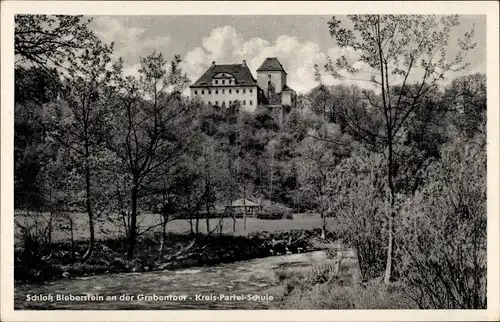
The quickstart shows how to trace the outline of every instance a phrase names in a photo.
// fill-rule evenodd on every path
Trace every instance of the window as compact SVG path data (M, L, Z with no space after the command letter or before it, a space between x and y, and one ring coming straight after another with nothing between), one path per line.
M208 94L211 94L213 92L210 90L209 89Z
M249 102L249 105L253 105L253 101L251 99Z
M244 90L243 88L243 94L247 93L246 92L245 88Z
M222 84L225 84L225 80L222 80Z
M217 91L216 89L215 94L218 94L218 90Z
M243 100L243 105L246 105L246 100Z
M196 96L198 94L197 90L195 90L194 93Z
M215 80L215 84L218 84L218 80Z
M232 84L232 80L228 80L228 84Z
M239 89L236 89L236 94L239 94Z
M205 93L205 91L203 89L201 93L203 96Z
M251 93L254 91L251 89L248 91Z
M211 101L208 101L208 105L212 106L210 105L212 105Z
M219 106L217 105L219 105L219 101L215 101L215 105Z
M222 89L222 94L226 93L225 92L225 89Z
M269 74L268 73L268 78L271 79L271 75Z
M231 88L230 90L229 88L229 94L233 93L232 92Z

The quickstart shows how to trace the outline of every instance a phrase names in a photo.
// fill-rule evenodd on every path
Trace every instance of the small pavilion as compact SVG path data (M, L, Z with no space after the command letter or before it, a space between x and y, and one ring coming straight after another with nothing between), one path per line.
M249 216L253 216L260 212L262 207L260 205L245 198L241 198L232 202L230 206L226 206L226 210L231 210L236 214L242 214L246 213L248 217Z

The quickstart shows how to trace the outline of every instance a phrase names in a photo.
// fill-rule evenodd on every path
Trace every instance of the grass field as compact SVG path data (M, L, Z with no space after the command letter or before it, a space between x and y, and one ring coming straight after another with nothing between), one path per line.
M257 232L264 231L274 232L279 231L287 231L291 229L310 229L321 228L322 224L322 220L318 214L294 214L293 219L267 220L252 218L247 218L246 223L246 231L244 228L244 221L241 217L236 219L235 230L233 233L233 218L224 218L222 225L222 233L230 235L244 235ZM117 217L105 221L97 219L95 226L96 239L119 237L124 237L123 222ZM75 240L84 239L88 238L88 216L84 213L74 213L70 215L73 222L73 234ZM61 218L53 219L53 226L52 239L54 242L59 241L70 240L69 218ZM37 226L40 230L47 226L49 214L27 216L19 212L15 213L15 220L20 224L24 226ZM190 232L190 225L189 220L183 219L170 221L167 225L167 232L184 234ZM151 214L146 214L138 217L139 229L139 233L160 223L160 216ZM210 230L217 234L220 230L216 228L222 220L216 218L209 219ZM202 233L207 233L206 220L200 218L199 227L199 231ZM158 226L147 231L150 232L157 232L162 229ZM333 220L328 220L329 229L333 228ZM19 236L20 228L16 226L16 236Z

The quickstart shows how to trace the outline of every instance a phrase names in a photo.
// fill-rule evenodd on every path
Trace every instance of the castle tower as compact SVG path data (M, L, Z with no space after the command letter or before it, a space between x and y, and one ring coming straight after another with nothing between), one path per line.
M263 90L264 94L272 105L273 97L276 94L280 94L286 86L286 78L287 74L279 61L276 57L270 57L265 60L257 70L257 82L259 87Z

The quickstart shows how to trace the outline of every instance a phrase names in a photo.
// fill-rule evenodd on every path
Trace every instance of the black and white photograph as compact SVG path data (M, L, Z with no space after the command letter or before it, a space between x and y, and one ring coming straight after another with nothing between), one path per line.
M337 14L331 9L319 14L174 14L159 10L155 14L14 13L12 46L5 42L2 51L13 51L13 64L1 64L13 72L12 103L6 107L12 120L12 148L7 156L2 137L2 161L12 157L12 213L2 213L12 224L12 273L14 311L35 310L149 311L166 310L283 310L485 310L498 307L488 295L489 260L498 261L498 250L488 259L488 227L492 215L487 204L493 197L488 188L490 129L489 109L499 109L487 99L489 77L499 71L487 68L487 14L356 13ZM260 4L280 7L280 1Z

